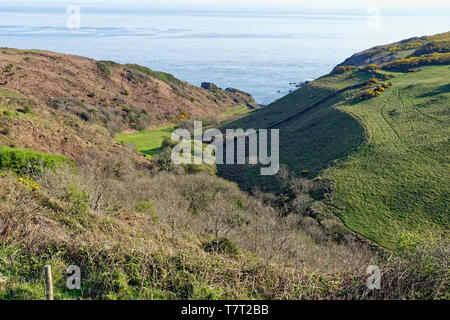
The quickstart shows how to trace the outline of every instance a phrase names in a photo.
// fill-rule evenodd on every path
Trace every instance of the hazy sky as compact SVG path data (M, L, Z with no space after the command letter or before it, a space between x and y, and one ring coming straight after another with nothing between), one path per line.
M378 5L388 7L419 7L429 9L443 7L450 8L450 0L353 0L129 0L125 1L119 0L45 0L41 1L25 0L18 0L14 1L6 0L0 0L0 3L12 5L24 4L33 5L49 4L68 5L68 4L90 6L116 6L163 7L179 7L224 8L297 8L299 9L307 7L349 8L362 7L366 7L372 5Z

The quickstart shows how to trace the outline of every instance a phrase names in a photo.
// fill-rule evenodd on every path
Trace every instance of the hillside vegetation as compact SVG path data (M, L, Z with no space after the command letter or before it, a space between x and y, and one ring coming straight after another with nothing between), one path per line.
M122 132L135 132L170 124L178 117L193 118L223 115L230 110L239 106L259 107L250 95L234 90L222 90L217 88L213 91L194 86L171 75L133 64L122 65L108 61L97 61L87 58L44 51L0 48L0 129L9 127L9 135L0 135L0 143L4 145L14 144L16 146L66 155L75 161L87 147L102 148L109 146L113 142L111 138Z
M280 130L280 162L287 167L290 175L325 181L328 185L328 196L314 194L306 214L320 219L331 214L338 216L348 228L388 248L395 248L397 242L403 233L413 231L447 233L449 226L449 143L450 69L448 61L417 63L415 59L426 61L431 56L446 55L449 33L436 36L416 38L391 45L379 47L357 54L335 69L331 74L316 80L291 94L262 109L227 126L247 128L276 128ZM235 181L248 190L257 185L289 198L289 191L274 178L259 177L257 168L246 166L221 166L218 171L221 176ZM378 52L378 60L385 61L384 65L375 65L371 50L383 50L385 59ZM397 57L415 57L393 61L391 52L395 52ZM438 52L430 54L430 48L438 48ZM398 68L393 66L408 64L408 68ZM426 66L436 64L441 66Z
M257 109L251 97L235 89L222 90L211 84L195 87L164 73L133 65L125 65L47 52L0 49L0 110L0 299L43 299L46 293L41 269L48 264L52 265L56 299L449 299L448 191L448 66L427 66L409 73L401 73L376 67L348 67L321 78L265 108ZM220 173L236 183L217 177L215 171L189 166L176 166L170 161L171 143L166 139L175 126L190 128L193 119L205 119L212 126L220 123L225 127L280 128L283 166L278 176L265 181L255 174L255 169L242 166L220 167ZM383 285L380 291L369 291L366 286L368 265L379 265L383 273ZM67 267L78 265L82 272L82 290L67 290ZM356 231L390 250L383 249L348 229Z

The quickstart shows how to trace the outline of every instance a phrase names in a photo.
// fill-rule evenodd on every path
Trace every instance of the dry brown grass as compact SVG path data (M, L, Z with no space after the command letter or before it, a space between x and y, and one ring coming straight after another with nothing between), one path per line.
M0 286L0 293L8 297L24 298L37 297L39 293L21 293L23 283L28 283L45 262L55 266L55 281L61 298L66 298L64 289L64 270L70 263L82 266L89 289L83 297L98 298L182 299L187 298L242 299L254 298L273 299L336 299L441 297L447 274L434 263L431 273L425 273L409 255L387 260L357 242L333 241L326 232L337 224L332 220L319 222L298 214L280 214L264 196L253 197L240 191L235 184L206 174L187 175L164 172L152 173L136 169L130 160L96 156L84 156L76 172L64 166L57 171L47 170L36 177L41 189L33 192L14 180L18 179L10 173L0 179L0 229L1 251L14 250L0 261L2 266L11 271L6 282ZM365 270L370 263L382 266L385 287L375 295L365 289ZM227 237L240 251L236 254L205 250L204 245L212 237ZM152 203L157 211L137 213L136 206L143 201ZM449 255L440 256L434 260L439 261Z

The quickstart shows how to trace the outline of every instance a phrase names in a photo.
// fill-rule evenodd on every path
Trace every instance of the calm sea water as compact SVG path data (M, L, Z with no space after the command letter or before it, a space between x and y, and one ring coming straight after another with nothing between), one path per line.
M177 77L197 85L204 81L213 82L223 88L234 87L251 93L259 103L266 104L283 95L293 88L290 83L314 79L329 72L333 67L355 52L377 45L388 43L414 36L449 31L448 16L381 16L381 30L369 29L366 24L367 18L366 12L350 15L346 14L258 13L245 12L231 13L158 11L130 11L81 8L81 30L68 30L66 8L24 8L2 7L0 11L0 46L28 49L42 49L85 56L103 60L112 60L122 63L138 63L154 69L171 73Z

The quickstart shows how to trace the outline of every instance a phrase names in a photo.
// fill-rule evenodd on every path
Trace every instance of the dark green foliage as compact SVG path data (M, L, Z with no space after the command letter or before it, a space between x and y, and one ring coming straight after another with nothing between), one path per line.
M215 238L203 244L203 248L208 252L213 252L223 254L228 254L234 256L238 255L240 251L239 250L228 238L224 237L223 237L218 240Z
M160 168L165 171L167 171L169 172L174 170L174 165L171 159L171 149L169 148L165 148L157 157L157 163Z
M172 137L165 137L162 143L161 148L163 149L168 148L172 148L178 144L179 143L174 141L170 138Z
M32 112L32 110L31 106L27 105L26 104L23 108L18 110L20 112L26 114L28 114Z
M32 173L39 172L45 167L51 168L55 168L56 165L64 163L72 164L68 159L62 156L41 153L30 150L24 150L8 147L0 147L0 169L10 169L19 174L28 174Z
M5 128L0 128L0 134L7 135L9 135L11 131L12 130L8 127L3 127Z
M101 72L106 78L110 78L112 74L112 72L110 68L117 65L117 63L110 61L98 61L97 64L97 66Z

